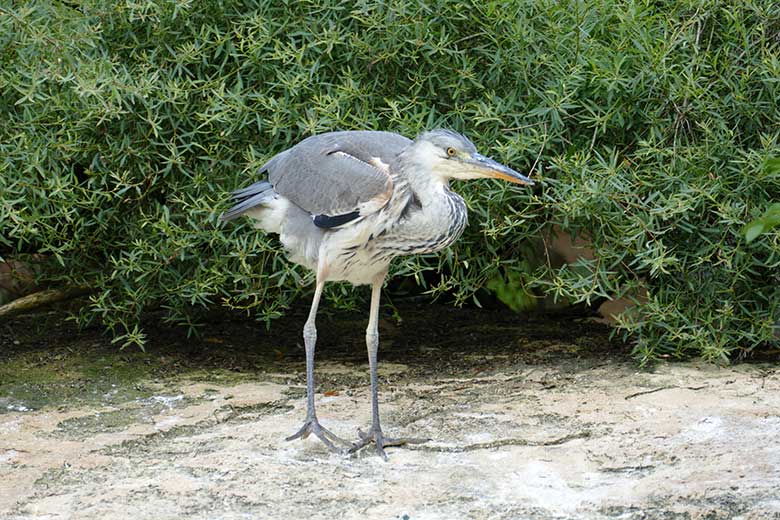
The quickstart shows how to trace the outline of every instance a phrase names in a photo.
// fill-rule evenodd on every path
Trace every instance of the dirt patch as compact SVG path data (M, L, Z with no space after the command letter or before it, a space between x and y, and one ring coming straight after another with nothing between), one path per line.
M575 320L531 321L471 310L449 311L425 306L403 310L404 324L383 320L380 382L382 422L387 435L429 437L427 444L389 451L388 463L368 452L350 456L329 453L317 440L284 442L304 419L303 351L297 339L302 316L296 313L267 333L250 323L215 320L208 336L194 342L169 331L151 332L152 344L146 353L119 352L93 330L77 334L54 315L40 338L20 319L4 335L22 340L4 351L0 388L0 517L5 518L386 518L433 519L474 518L780 518L780 450L776 449L780 426L780 371L770 364L745 364L725 369L698 363L665 364L643 371L625 357L624 347L608 342L606 329ZM362 316L344 315L322 320L317 362L319 414L323 424L349 440L370 421Z

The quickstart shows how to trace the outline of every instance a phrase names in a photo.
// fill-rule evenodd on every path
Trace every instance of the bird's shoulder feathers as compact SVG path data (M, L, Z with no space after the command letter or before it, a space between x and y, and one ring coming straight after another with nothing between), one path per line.
M261 170L268 172L268 178L275 191L314 216L336 217L348 214L359 216L377 211L386 204L392 194L393 184L389 169L396 156L412 142L408 139L392 132L364 131L329 132L312 136L272 158ZM331 220L320 218L320 223L335 222L343 223L341 219Z

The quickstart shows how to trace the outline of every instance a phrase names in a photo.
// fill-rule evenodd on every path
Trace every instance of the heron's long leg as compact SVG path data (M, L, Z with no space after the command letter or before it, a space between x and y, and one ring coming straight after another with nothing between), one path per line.
M385 438L381 429L378 402L378 387L377 364L379 341L378 325L381 290L386 272L381 274L373 282L368 326L366 332L366 340L370 369L370 380L372 404L372 425L370 430L364 433L358 429L360 439L349 451L354 452L373 442L376 446L377 453L386 460L388 460L383 447L390 446L397 446L408 444L424 443L429 439L399 438Z
M317 310L325 282L318 278L317 283L309 315L304 327L303 333L305 346L306 360L307 400L307 412L304 424L300 430L291 436L285 439L289 441L299 438L306 439L311 433L317 437L330 449L334 451L343 451L334 445L334 441L347 447L351 445L320 425L316 416L315 405L314 380L314 355L317 336L315 323Z

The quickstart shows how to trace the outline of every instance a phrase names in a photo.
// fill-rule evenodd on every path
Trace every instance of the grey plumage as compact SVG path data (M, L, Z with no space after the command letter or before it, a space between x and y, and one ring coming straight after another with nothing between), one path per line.
M362 205L388 192L393 187L388 172L381 169L377 159L386 164L412 142L401 135L386 132L354 131L350 132L335 132L309 137L290 149L279 154L270 160L260 171L268 171L268 177L277 192L313 215L339 215L359 210Z
M260 206L272 199L275 195L273 188L270 182L266 180L262 180L254 183L245 188L234 191L232 195L235 203L233 207L222 215L221 219L227 221L242 215L248 210L255 207Z
M276 155L260 169L269 178L233 192L234 206L222 215L224 221L243 215L251 216L259 229L278 234L291 260L316 271L317 283L309 317L304 328L307 364L307 413L303 428L288 439L304 438L313 433L334 451L337 444L349 445L320 425L315 413L313 364L316 336L315 317L324 283L333 280L345 280L355 284L372 284L372 295L369 322L366 334L371 374L372 408L372 428L351 447L351 452L373 442L381 455L385 456L383 447L421 441L417 439L389 439L384 437L379 422L376 369L378 342L378 317L379 295L390 263L395 256L437 251L452 244L463 232L467 224L467 208L462 198L449 189L449 181L493 177L530 185L530 179L480 154L468 138L448 130L434 130L422 134L413 141L394 133L369 131L335 132L309 137L291 148Z

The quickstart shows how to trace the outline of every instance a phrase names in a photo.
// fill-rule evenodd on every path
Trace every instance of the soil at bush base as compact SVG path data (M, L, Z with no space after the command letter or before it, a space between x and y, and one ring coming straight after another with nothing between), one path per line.
M0 518L117 518L404 518L413 519L506 518L780 518L780 450L776 449L780 426L780 373L775 365L755 363L722 368L698 362L664 363L643 371L627 357L627 347L609 340L607 329L587 321L561 317L515 317L502 312L413 304L400 307L401 322L386 315L381 322L380 399L385 434L430 437L431 442L408 448L389 448L387 463L368 450L354 455L331 454L314 438L286 443L283 438L297 430L305 414L304 355L300 334L306 307L295 309L269 329L231 314L211 314L200 338L187 338L179 329L159 326L157 316L149 316L147 350L120 349L98 330L78 331L55 312L19 317L0 326ZM318 413L324 425L351 442L370 421L364 314L321 314L316 368Z

